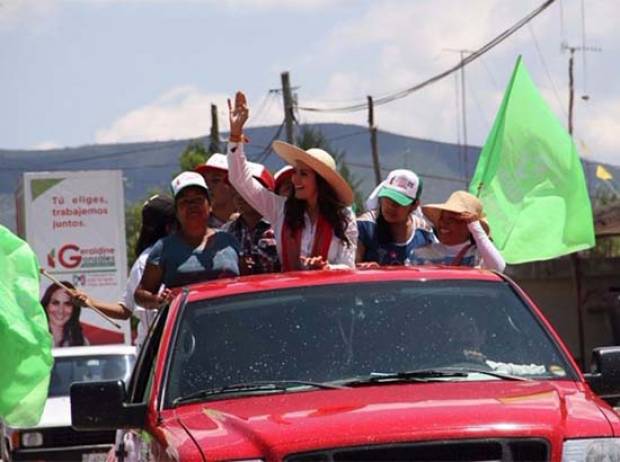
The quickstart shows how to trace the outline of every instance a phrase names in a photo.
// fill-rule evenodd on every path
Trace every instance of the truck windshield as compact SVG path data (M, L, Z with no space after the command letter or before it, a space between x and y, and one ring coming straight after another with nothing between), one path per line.
M431 369L453 368L494 371L508 375L536 379L574 379L575 374L558 347L542 326L527 304L504 282L464 280L398 281L304 287L246 294L200 301L188 304L181 315L170 364L165 404L169 406L177 399L206 390L218 390L237 384L277 381L304 381L318 383L345 383L359 377ZM453 380L500 380L486 374L454 374Z
M73 382L77 382L120 379L127 382L130 375L135 358L133 355L109 355L77 356L70 356L56 357L54 363L51 373L49 392L48 397L63 396L69 396L70 387Z

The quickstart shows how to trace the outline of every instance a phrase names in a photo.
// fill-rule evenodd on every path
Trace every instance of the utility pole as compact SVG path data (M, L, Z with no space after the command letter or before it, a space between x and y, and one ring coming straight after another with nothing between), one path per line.
M381 170L380 166L378 149L377 138L377 129L374 123L374 105L372 96L367 96L368 104L368 118L370 137L371 148L373 164L376 185L379 185L382 179L381 176Z
M285 125L286 141L292 144L294 143L293 134L293 123L294 119L293 108L293 101L290 84L289 73L286 71L281 73L282 90L283 98L283 102L285 117Z
M599 47L583 46L578 47L570 46L566 43L562 43L561 48L563 52L567 50L570 52L569 63L569 92L568 115L568 131L572 138L573 132L573 117L574 95L574 78L573 74L574 66L574 54L576 51L580 51L585 54L587 52L599 52L603 50ZM589 95L585 94L580 97L585 101L589 101Z
M581 267L581 262L578 254L576 252L571 254L576 294L576 303L579 343L579 352L582 371L587 369L587 362L585 348L585 329L583 317L583 292L582 283L583 273ZM562 43L562 50L567 50L570 52L568 69L569 75L568 115L568 131L571 138L573 137L574 125L573 126L574 86L574 55L575 51L601 51L600 48L590 47L571 47L564 43ZM586 174L586 184L589 193L588 179ZM589 97L583 94L583 99L587 101ZM587 166L584 164L584 170L587 174Z
M210 140L208 149L210 153L218 153L221 151L221 147L219 135L219 125L218 120L217 107L215 104L211 104L211 121Z

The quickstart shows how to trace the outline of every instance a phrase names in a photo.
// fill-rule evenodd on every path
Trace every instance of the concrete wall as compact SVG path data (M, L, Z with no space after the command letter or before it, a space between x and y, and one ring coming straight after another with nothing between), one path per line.
M581 364L576 289L573 261L568 256L555 260L522 265L515 265L508 268L507 274L521 286L541 309L576 358ZM620 258L598 259L580 259L579 264L581 271L582 314L584 329L585 358L589 362L592 347L620 344L620 305L618 298L619 293L609 289L620 288ZM614 323L618 327L615 339L613 331Z

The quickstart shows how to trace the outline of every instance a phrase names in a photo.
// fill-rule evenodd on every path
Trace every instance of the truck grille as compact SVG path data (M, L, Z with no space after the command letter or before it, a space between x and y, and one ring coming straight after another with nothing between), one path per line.
M285 462L321 462L414 461L467 462L476 461L509 461L513 462L528 461L547 461L549 457L549 445L545 439L486 439L484 440L455 440L358 447L340 448L289 455L285 458Z
M55 447L76 446L104 444L113 444L115 440L115 431L76 431L69 427L56 427L41 430L43 434L43 447Z

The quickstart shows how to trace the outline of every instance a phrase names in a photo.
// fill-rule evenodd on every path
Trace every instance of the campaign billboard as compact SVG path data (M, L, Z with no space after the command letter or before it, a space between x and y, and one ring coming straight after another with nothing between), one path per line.
M30 245L38 257L41 267L58 280L84 291L94 298L111 302L119 301L125 287L127 270L122 172L116 170L29 172L24 174L16 195L18 232ZM130 343L130 322L116 322L121 325L120 329L108 322L91 309L83 308L73 314L75 325L72 341L66 340L62 346L78 344ZM46 291L51 282L42 277L41 298L50 304L45 306L52 329L52 323L71 322L70 308L62 311L62 304L69 306L69 301L62 290L56 295L51 291ZM73 343L76 337L80 339L77 343ZM69 334L72 329L64 328Z

